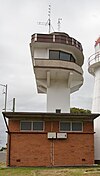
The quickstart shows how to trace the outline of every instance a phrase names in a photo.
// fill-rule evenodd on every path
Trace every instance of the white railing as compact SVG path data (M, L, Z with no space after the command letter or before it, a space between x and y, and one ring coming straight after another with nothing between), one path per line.
M89 57L88 62L88 67L92 65L93 64L98 63L96 62L100 62L100 52L98 52L93 54Z

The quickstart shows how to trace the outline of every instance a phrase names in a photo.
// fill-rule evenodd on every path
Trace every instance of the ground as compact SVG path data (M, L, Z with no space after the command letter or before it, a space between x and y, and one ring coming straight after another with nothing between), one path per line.
M83 168L36 168L32 167L28 168L27 167L23 168L5 168L5 166L3 162L0 167L0 176L100 176L100 167L93 167L89 168L91 167Z

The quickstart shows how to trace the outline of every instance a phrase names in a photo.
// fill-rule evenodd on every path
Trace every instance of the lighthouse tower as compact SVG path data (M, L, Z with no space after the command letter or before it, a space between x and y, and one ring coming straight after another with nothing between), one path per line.
M58 32L53 32L55 33L45 34L33 34L31 40L30 46L31 50L32 60L35 76L36 77L37 89L38 93L43 93L47 94L47 112L56 112L69 113L70 111L70 94L78 90L82 86L83 82L83 72L82 67L84 60L83 52L82 48L81 43L76 40L68 35L69 34Z
M92 106L92 112L95 113L100 113L100 36L95 43L95 53L91 56L90 57L88 61L88 69L89 73L93 75L95 80L94 85L93 101ZM95 143L95 159L98 163L100 160L100 118L99 116L96 120L95 118L94 125L94 131L96 132L95 135L94 141Z

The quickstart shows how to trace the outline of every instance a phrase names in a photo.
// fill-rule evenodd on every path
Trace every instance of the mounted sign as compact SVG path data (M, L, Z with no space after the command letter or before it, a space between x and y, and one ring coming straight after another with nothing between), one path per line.
M56 132L48 132L48 139L56 139Z
M67 133L57 133L57 139L66 139L67 137Z

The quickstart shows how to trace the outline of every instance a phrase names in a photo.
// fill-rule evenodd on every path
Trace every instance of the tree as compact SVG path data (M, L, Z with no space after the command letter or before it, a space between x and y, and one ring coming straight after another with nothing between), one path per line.
M85 110L86 109L82 109L74 107L70 109L70 113L75 114L91 114L91 111L87 109Z

